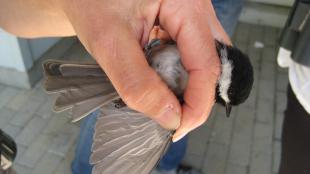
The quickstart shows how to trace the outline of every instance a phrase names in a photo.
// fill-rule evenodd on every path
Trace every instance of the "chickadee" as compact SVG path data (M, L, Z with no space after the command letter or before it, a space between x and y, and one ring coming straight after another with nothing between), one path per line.
M253 80L253 69L251 64L249 58L238 49L234 47L226 45L216 40L215 39L216 48L221 64L221 74L218 80L216 91L216 102L226 106L226 115L229 117L232 105L237 105L245 101L248 97L252 88ZM150 65L159 75L168 86L180 100L182 102L183 93L187 85L188 78L188 74L181 62L180 55L176 45L173 41L165 42L158 39L155 39L145 48L146 56Z
M43 64L46 78L44 87L48 93L55 93L59 94L54 105L54 110L59 112L70 109L73 122L78 121L92 112L99 109L100 113L97 120L93 139L92 152L90 162L93 166L92 174L109 174L113 173L122 174L146 174L150 173L170 144L173 131L164 129L155 122L143 114L128 108L121 100L108 78L99 66L100 65L89 63L80 63L66 62L50 60ZM216 101L226 107L226 112L228 117L231 110L231 105L237 105L245 101L249 95L253 84L253 70L248 57L235 47L229 46L215 40L217 50L221 63L221 72L216 89ZM182 96L187 84L188 78L188 74L182 64L180 58L180 54L175 43L162 41L157 39L149 43L144 50L148 63L158 74L167 85L182 102Z

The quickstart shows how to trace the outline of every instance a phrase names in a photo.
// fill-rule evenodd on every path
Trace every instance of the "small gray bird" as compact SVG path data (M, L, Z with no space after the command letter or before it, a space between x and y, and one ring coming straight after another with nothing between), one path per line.
M103 71L97 64L89 63L79 63L49 60L43 66L46 78L45 79L44 87L48 93L57 93L58 95L54 105L54 110L58 112L70 109L73 123L78 121L92 112L99 109L100 115L97 120L93 140L92 151L90 162L93 166L92 174L146 174L150 173L170 144L173 131L166 130L145 115L129 108L123 103L116 91ZM222 71L218 81L216 92L216 102L226 106L226 112L228 117L232 105L237 105L245 101L249 95L253 84L253 70L248 57L235 47L228 46L218 41L215 41L217 50L222 66ZM169 42L156 39L149 43L144 50L148 63L158 74L167 85L183 103L182 96L187 84L188 74L183 66L181 62L180 55L175 42Z

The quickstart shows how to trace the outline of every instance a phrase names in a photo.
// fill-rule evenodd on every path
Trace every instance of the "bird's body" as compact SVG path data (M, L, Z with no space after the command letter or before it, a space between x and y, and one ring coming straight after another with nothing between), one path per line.
M153 168L161 157L171 141L172 132L161 127L154 121L150 119L143 114L133 110L124 105L119 105L120 98L106 75L97 64L90 64L55 61L50 61L44 63L44 67L46 79L44 87L47 92L59 94L54 106L55 111L71 110L72 120L76 122L99 108L100 114L96 123L94 139L90 163L94 165L93 170L93 174L109 174L113 173L122 174L145 174L150 173ZM235 48L226 46L217 41L217 49L222 65L222 72L218 82L216 100L220 103L227 106L240 104L248 97L253 83L253 73L251 65L247 57ZM175 42L163 43L159 40L154 40L145 49L145 53L149 64L158 74L167 85L178 97L182 97L184 91L188 80L188 74L181 62L181 58ZM234 65L235 58L242 62L241 69L239 65ZM238 56L230 59L230 55ZM236 69L239 74L234 75ZM236 85L240 89L233 89Z

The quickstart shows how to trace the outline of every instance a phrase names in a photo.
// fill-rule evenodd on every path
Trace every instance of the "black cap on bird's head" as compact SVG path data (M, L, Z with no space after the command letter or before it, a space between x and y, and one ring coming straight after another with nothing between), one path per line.
M231 109L232 105L237 105L243 103L248 97L251 91L254 79L253 74L253 68L247 55L243 54L238 48L232 46L228 46L216 40L216 45L217 51L221 61L222 65L220 79L219 77L216 93L216 102L221 104L226 107L226 115L229 116Z

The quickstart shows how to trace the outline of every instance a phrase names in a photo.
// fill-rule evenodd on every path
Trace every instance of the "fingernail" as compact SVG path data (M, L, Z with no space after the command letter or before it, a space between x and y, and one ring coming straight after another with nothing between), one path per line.
M165 108L160 115L155 118L159 123L160 124L165 128L171 130L176 130L180 125L180 114L173 109L174 108L170 106L166 108Z
M178 141L187 135L187 133L182 133L184 134L177 135L173 135L172 142L174 142L174 143Z

